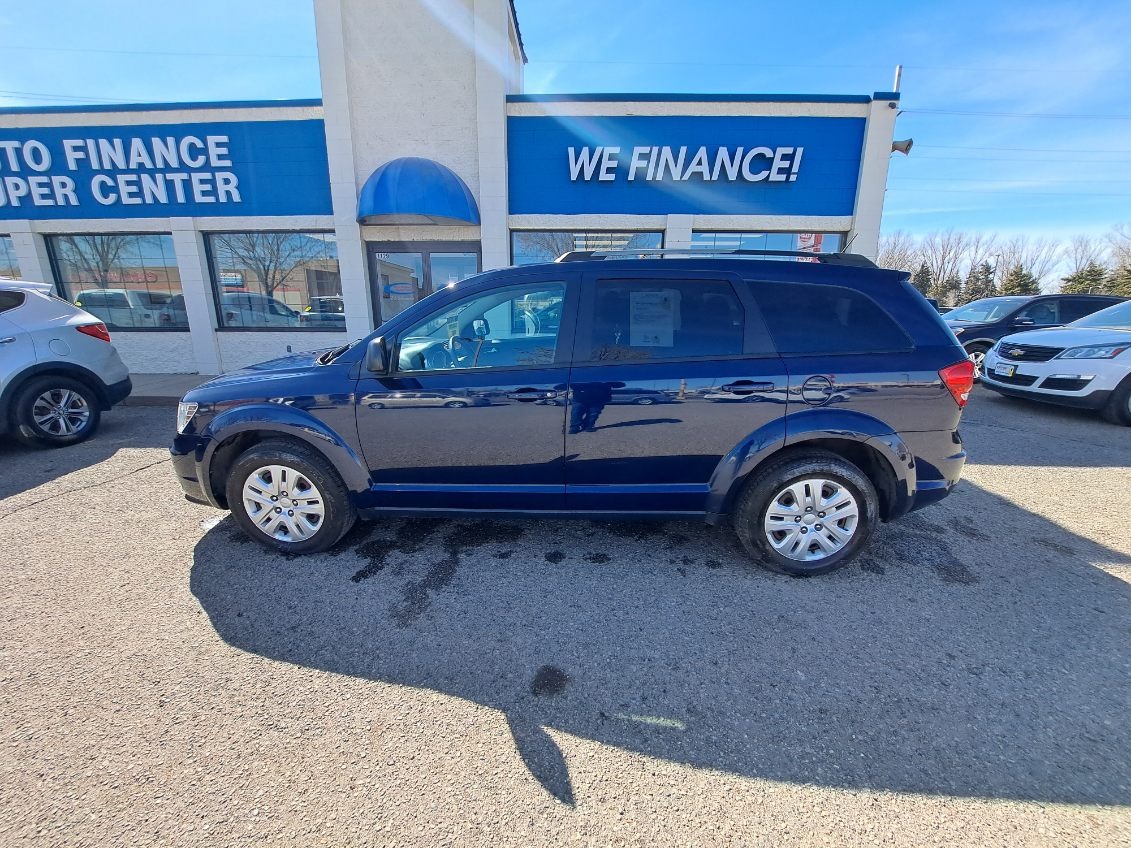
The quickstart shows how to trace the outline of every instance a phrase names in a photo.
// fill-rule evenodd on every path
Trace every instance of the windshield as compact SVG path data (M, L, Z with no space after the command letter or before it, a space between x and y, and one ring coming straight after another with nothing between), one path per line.
M1017 308L1027 302L1031 298L1025 297L998 297L977 300L955 309L946 314L946 320L955 320L971 322L991 322L1000 320Z
M1131 330L1131 300L1104 309L1073 322L1067 326L1076 328L1098 328L1124 330Z

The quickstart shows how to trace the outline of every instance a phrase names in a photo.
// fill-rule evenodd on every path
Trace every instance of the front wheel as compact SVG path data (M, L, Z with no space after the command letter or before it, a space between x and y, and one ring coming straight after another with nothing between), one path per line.
M1112 423L1131 426L1131 374L1120 383L1112 394L1102 411L1103 417Z
M87 384L65 377L48 376L32 380L19 392L14 405L16 422L15 435L23 443L34 446L59 447L74 444L89 438L96 430L100 421L99 399Z
M974 376L975 381L980 380L983 374L985 358L991 346L979 343L973 343L965 347L969 359L975 365Z
M228 505L234 517L248 536L266 547L292 554L316 553L327 550L351 529L357 517L344 484L332 465L320 454L308 446L286 441L269 441L251 447L238 457L229 472L226 488Z
M878 521L878 499L873 484L857 466L832 453L821 451L812 451L783 458L755 472L755 477L748 482L735 507L734 524L738 537L749 554L772 570L795 576L807 576L830 572L850 562L867 543Z

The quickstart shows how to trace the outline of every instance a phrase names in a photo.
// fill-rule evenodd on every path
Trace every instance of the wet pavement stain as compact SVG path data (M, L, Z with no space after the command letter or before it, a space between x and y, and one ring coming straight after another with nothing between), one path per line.
M537 671L530 685L530 692L536 696L553 696L562 693L570 682L569 676L561 669L552 665L543 665Z
M457 525L443 538L443 547L447 555L442 559L432 564L422 578L410 581L403 587L401 599L391 607L390 614L394 624L402 628L408 627L426 611L431 603L431 597L449 585L454 578L459 566L461 554L472 549L495 543L512 543L524 535L525 530L521 527L490 520L483 520L467 524Z
M584 560L593 564L604 564L611 561L611 556L604 553L595 552L593 553L589 553L584 556Z
M554 550L555 551L546 552L545 557L546 561L553 564L557 564L562 562L566 558L564 553L562 551Z
M949 520L948 525L955 531L964 536L980 541L990 541L990 535L970 525L968 521L956 517Z
M371 577L383 569L390 554L394 552L414 553L420 551L427 540L436 530L450 522L446 519L431 517L404 519L396 525L394 538L380 538L364 541L355 548L359 557L368 560L368 564L358 571L350 578L352 582L358 583ZM371 534L365 533L361 538L366 539Z

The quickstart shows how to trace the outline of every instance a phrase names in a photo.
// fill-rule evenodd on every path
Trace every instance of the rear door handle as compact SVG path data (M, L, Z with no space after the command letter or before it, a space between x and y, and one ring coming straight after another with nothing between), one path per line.
M752 394L756 392L772 391L775 387L774 383L770 382L756 382L748 380L740 380L733 383L722 385L721 389L726 392L742 395Z
M14 337L7 337L0 340L0 345L14 343L17 339Z
M556 398L558 393L554 391L539 390L527 387L518 389L512 392L507 393L507 398L522 402L531 402L539 400Z

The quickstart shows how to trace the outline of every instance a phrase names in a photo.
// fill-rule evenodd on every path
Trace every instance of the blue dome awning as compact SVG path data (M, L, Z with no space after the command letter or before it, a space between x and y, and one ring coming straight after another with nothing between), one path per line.
M479 225L480 216L476 202L470 190L463 180L450 169L433 160L415 157L403 157L383 164L372 173L363 186L358 200L357 221L364 224L464 224Z

